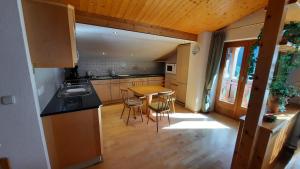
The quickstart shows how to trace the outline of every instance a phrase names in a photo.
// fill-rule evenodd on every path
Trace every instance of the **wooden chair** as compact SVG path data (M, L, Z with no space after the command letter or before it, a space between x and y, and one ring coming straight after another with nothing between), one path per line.
M169 105L170 103L170 108L172 105L172 113L175 113L176 112L175 107L176 95L174 90L173 92L175 93L173 93L168 101Z
M152 111L156 112L156 125L157 131L158 133L158 129L159 121L158 116L159 114L161 118L161 114L163 114L164 116L165 112L168 116L168 121L170 126L170 119L169 115L170 109L170 102L168 102L172 99L172 95L176 92L172 91L171 92L167 92L161 93L158 94L159 98L160 98L158 102L151 103L149 106L149 107ZM149 115L148 118L147 123L148 125L149 119Z
M144 85L143 81L132 81L132 86L143 86Z
M11 169L8 158L0 158L0 169Z
M144 85L143 81L133 81L132 84L132 86L144 86ZM145 100L146 98L146 96L142 96L140 95L134 94L134 96L142 100Z
M129 111L126 124L128 125L129 120L130 116L131 109L133 109L134 114L134 118L136 118L135 114L136 110L140 113L140 117L141 117L143 123L142 109L143 103L140 99L136 98L129 98L128 95L128 90L124 89L121 89L121 93L123 104L124 105L123 110L121 114L121 118L120 116L121 119L126 108L129 108Z

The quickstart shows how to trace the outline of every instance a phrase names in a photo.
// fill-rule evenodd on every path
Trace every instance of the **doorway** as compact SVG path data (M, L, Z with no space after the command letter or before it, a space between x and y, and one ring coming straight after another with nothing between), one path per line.
M253 80L247 76L248 69L249 65L250 48L255 42L255 40L247 40L249 41L226 42L225 41L219 74L219 77L217 87L217 91L215 101L215 111L222 114L235 118L239 118L241 116L246 114ZM255 57L259 56L258 55L259 47L256 47L253 52Z

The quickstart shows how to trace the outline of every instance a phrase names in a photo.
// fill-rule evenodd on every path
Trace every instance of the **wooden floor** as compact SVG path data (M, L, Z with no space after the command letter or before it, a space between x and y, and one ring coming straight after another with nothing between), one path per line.
M230 168L231 161L236 139L238 123L233 120L214 113L207 115L191 113L191 112L176 104L176 113L171 115L171 126L168 125L167 118L163 118L160 122L159 133L156 133L155 123L151 122L147 125L144 115L144 123L137 115L137 119L131 118L127 127L125 122L128 112L124 113L123 119L119 119L122 109L122 104L103 106L102 112L104 143L104 162L89 168L92 169L226 169Z
M294 154L292 158L289 162L285 168L286 169L300 169L300 141L298 144L298 148Z

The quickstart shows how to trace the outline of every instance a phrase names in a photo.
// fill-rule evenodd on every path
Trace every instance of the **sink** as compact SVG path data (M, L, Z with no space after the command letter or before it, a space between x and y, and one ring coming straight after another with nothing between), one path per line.
M83 96L90 95L92 93L91 88L89 85L69 85L71 86L66 86L61 89L60 90L58 93L58 97L72 97Z
M131 75L123 74L122 75L118 75L116 76L123 77L129 77Z

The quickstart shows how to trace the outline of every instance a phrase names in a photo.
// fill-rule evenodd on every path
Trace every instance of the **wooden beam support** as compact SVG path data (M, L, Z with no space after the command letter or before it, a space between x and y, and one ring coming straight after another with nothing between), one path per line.
M100 26L126 30L131 31L144 33L157 35L162 36L175 38L194 41L197 41L197 34L194 34L180 31L161 27L150 25L128 20L101 15L89 13L77 10L76 10L75 14L76 20L76 22L81 23Z
M8 158L0 158L0 169L11 169L11 168Z
M256 145L256 139L258 131L258 127L261 125L263 116L265 114L266 106L267 101L269 93L268 87L271 81L273 75L275 64L276 64L279 46L279 42L282 36L282 31L286 14L286 6L289 0L269 0L264 26L262 33L262 40L253 83L246 118L241 137L239 148L237 152L237 155L234 166L231 168L238 169L249 169L252 167L250 165L253 158L260 158L258 157L253 157L253 151Z

